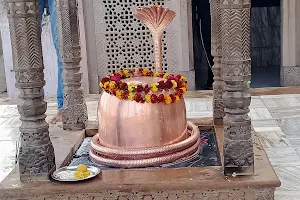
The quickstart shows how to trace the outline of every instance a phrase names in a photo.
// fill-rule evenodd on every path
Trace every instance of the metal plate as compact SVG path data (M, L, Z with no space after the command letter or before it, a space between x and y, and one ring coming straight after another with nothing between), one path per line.
M81 181L85 180L90 179L98 175L101 171L101 170L97 168L92 166L88 166L88 171L90 172L90 176L86 178L78 179L74 176L74 174L77 170L77 166L69 166L58 169L50 176L55 180L65 182L72 182Z

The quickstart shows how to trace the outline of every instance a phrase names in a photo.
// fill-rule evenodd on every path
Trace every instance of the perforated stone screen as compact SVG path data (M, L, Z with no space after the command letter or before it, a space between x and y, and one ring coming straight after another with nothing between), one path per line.
M113 72L116 70L127 68L133 68L137 66L142 67L146 67L154 69L154 62L153 47L152 36L148 30L139 20L134 17L134 13L135 7L141 7L150 5L157 2L164 7L164 0L155 1L137 0L104 0L105 16L105 37L107 38L106 49L108 59L106 64L109 72ZM163 64L164 70L167 71L166 52L167 48L164 41L163 58L164 56ZM165 34L164 39L165 41Z
M97 72L99 77L103 77L110 73L120 69L128 69L137 67L146 67L150 69L154 69L154 57L152 36L149 31L134 15L135 10L140 7L153 5L157 3L161 6L167 7L179 13L180 11L179 0L175 1L165 0L93 0L94 11L95 31L98 67ZM187 42L182 40L181 35L177 33L180 26L180 16L177 17L166 30L163 39L163 70L172 73L179 73L178 66L183 63L179 60L182 56L178 50L182 42ZM186 75L190 86L194 87L194 72L180 72L181 74Z

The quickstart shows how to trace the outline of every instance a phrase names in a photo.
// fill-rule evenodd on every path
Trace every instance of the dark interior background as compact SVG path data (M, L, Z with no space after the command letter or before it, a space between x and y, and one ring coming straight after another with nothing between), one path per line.
M262 87L279 87L280 85L281 46L280 27L281 25L280 0L252 0L251 17L251 41L252 73L251 87L257 88ZM194 48L194 65L196 76L196 89L212 89L213 75L210 68L213 64L213 58L211 55L211 28L210 7L209 0L192 0L193 12L193 26ZM200 32L202 35L204 46L202 44ZM204 50L204 49L207 51L207 57ZM208 57L209 64L207 61Z

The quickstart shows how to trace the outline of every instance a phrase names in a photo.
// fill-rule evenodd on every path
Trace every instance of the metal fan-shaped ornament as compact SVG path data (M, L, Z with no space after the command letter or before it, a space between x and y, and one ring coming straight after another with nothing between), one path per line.
M150 31L152 35L154 43L155 63L155 68L157 72L162 72L162 38L164 31L168 25L172 22L176 15L175 11L169 10L170 9L159 7L156 3L156 5L151 7L137 8L135 16L143 22L147 27Z

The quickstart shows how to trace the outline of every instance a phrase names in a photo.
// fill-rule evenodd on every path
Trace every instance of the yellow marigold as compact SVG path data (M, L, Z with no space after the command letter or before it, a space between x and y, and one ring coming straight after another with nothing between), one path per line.
M158 77L159 75L158 71L157 73L156 71L154 74L154 77Z
M172 84L173 84L172 87L173 89L177 88L177 82L175 80L171 80Z
M100 82L99 86L102 87L104 86L102 82Z
M134 96L136 96L132 93L129 93L128 98L130 100L134 100Z
M178 103L180 100L180 98L177 94L175 97L175 103Z
M114 89L116 85L115 81L111 81L109 84L110 89Z
M122 94L124 93L120 90L117 90L116 92L116 96L118 99L122 99Z
M151 85L151 89L153 92L157 92L158 91L157 84L158 83L152 83Z
M184 87L181 88L184 93L188 90Z
M184 82L186 81L186 78L183 76L181 76L180 80Z
M127 77L129 77L129 71L128 70L124 70L124 75Z
M159 7L159 4L157 3L154 4L156 5L154 6Z
M134 85L135 84L131 83L128 85L128 90L129 92L133 92L134 90Z
M172 98L168 95L164 95L165 103L167 104L171 104L172 102Z
M151 96L150 95L146 95L145 98L145 100L147 103L151 102Z
M109 82L105 82L103 86L105 88L107 88L108 87L110 83Z
M135 72L138 73L139 72L139 68L135 68Z
M164 74L163 78L166 79L168 79L169 74L167 73L165 74Z

